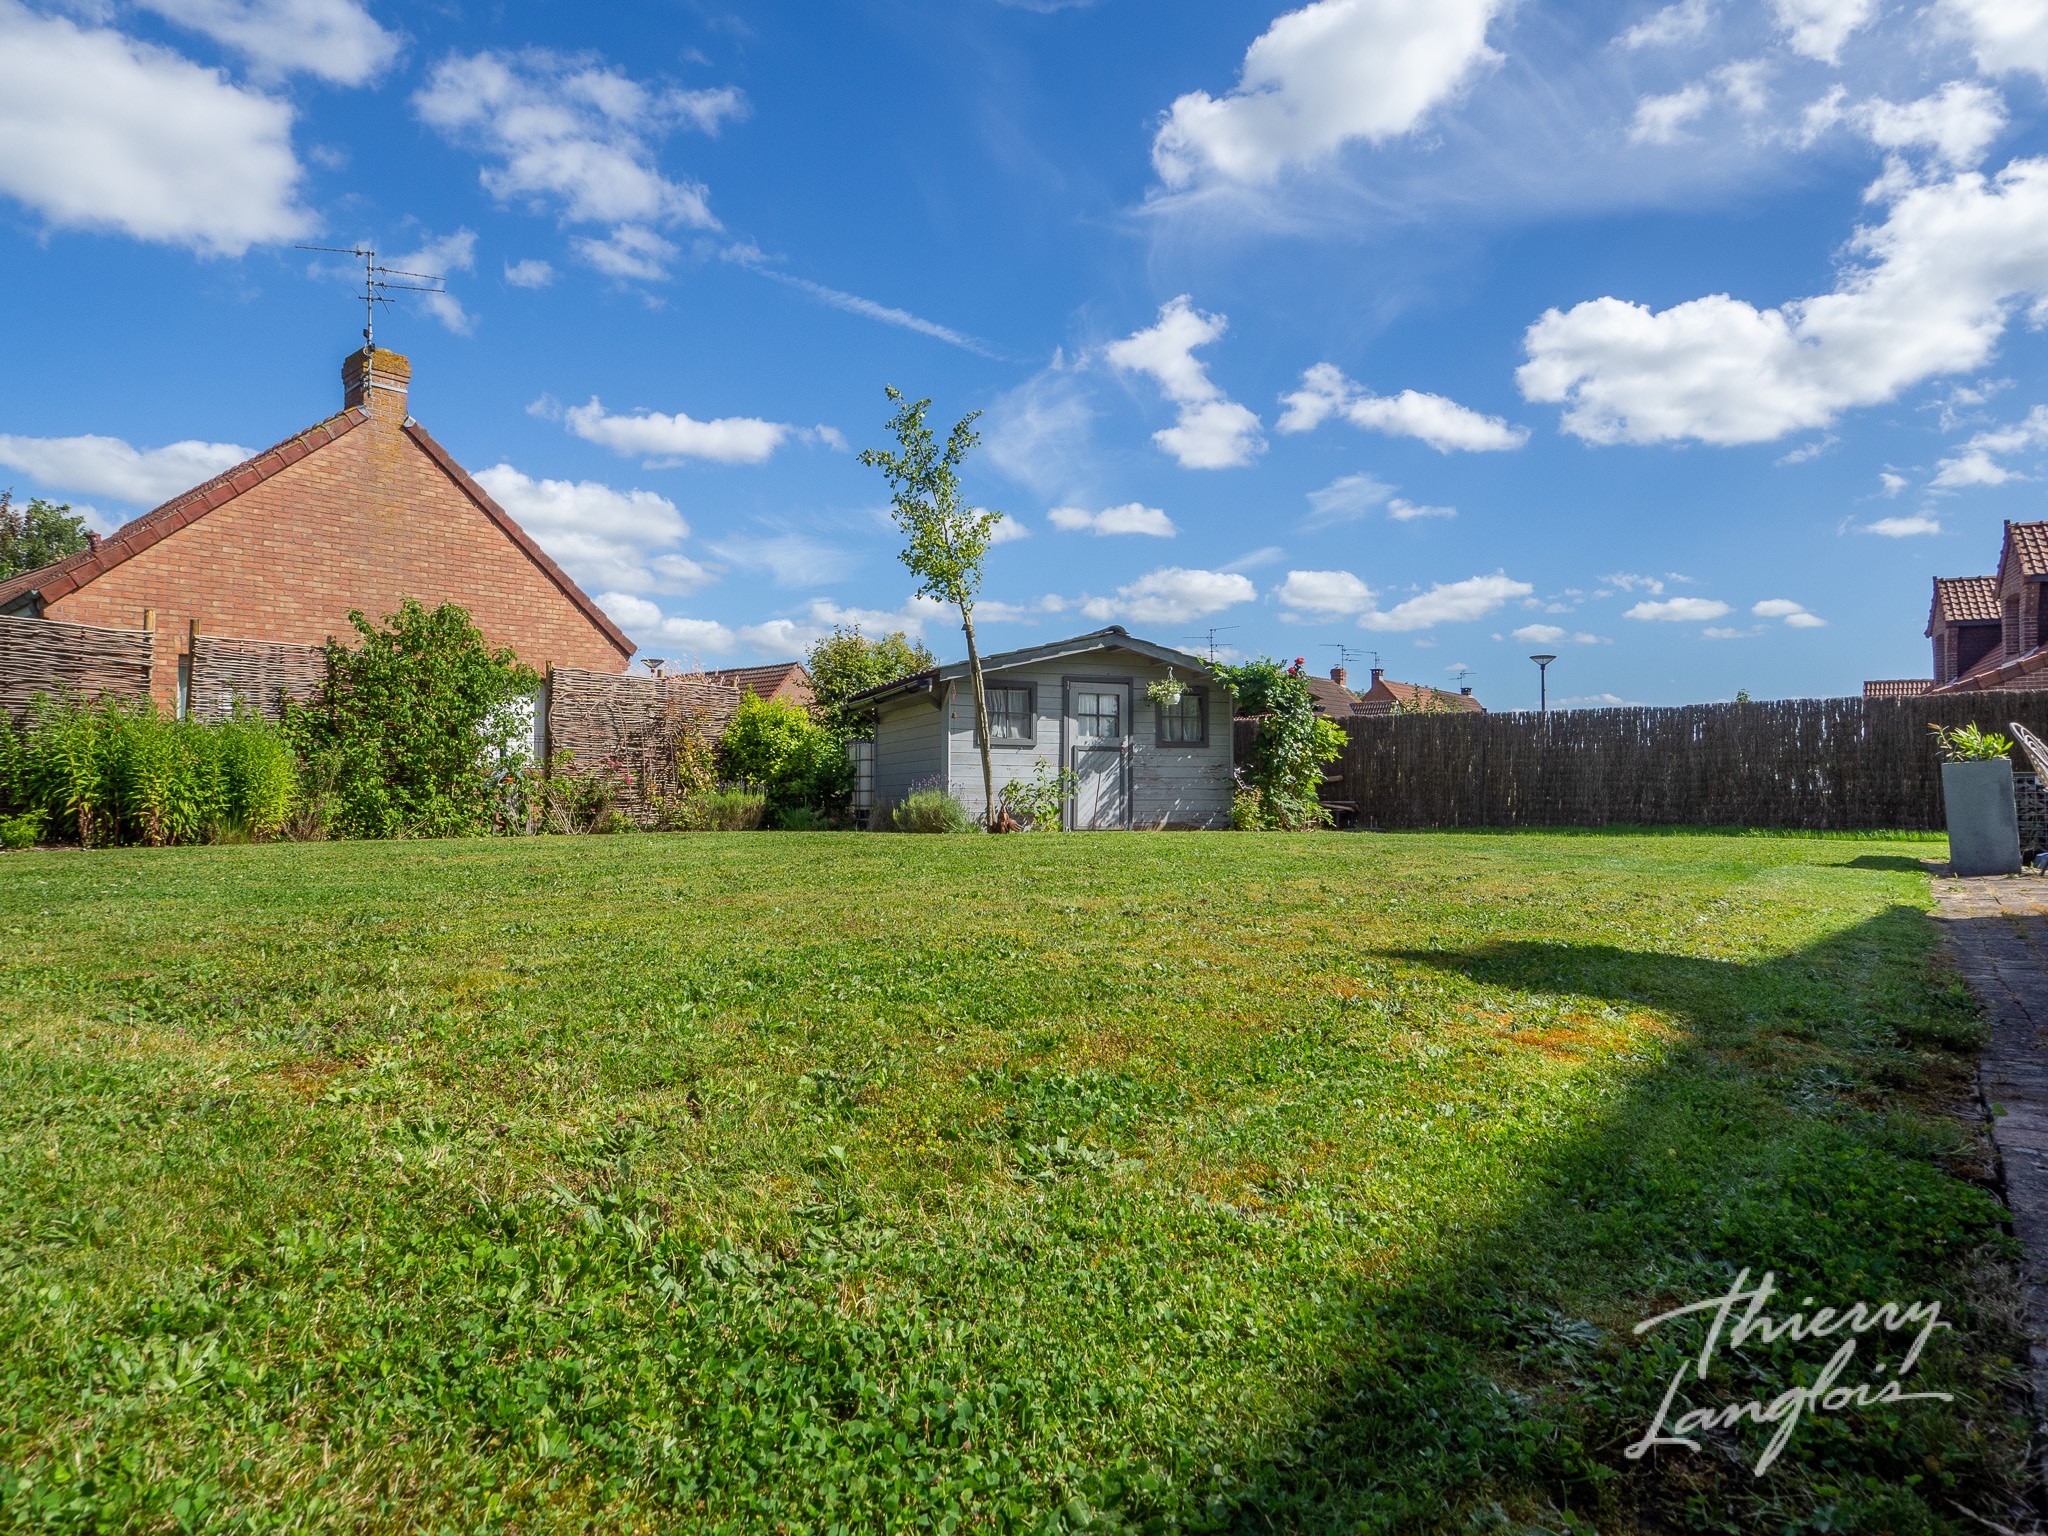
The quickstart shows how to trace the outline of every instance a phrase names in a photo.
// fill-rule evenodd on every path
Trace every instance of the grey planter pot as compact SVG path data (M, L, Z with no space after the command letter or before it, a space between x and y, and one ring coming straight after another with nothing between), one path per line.
M1942 764L1943 797L1951 849L1951 870L1960 877L2017 873L2021 864L2013 768L2009 758Z

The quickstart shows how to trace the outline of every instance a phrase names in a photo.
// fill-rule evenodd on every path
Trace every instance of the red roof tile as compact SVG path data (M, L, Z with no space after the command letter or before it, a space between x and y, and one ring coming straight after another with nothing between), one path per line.
M1998 593L1998 578L1994 576L1971 576L1958 578L1935 578L1933 606L1930 622L1930 632L1935 621L1944 620L1950 623L1997 622L2002 618Z
M2028 578L2048 578L2048 521L2007 524L2008 549L2019 559L2022 574Z
M801 695L802 702L809 702L812 696L812 679L801 662L791 661L766 665L712 670L702 675L727 683L744 694L750 692L764 699L773 698L780 692L790 696Z

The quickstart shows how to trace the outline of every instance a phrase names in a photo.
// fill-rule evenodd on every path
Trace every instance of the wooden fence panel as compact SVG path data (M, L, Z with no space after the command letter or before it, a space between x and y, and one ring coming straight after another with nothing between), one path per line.
M36 694L69 691L88 697L110 694L144 699L150 695L154 636L150 631L121 630L42 619L0 616L0 708L20 719Z
M1533 713L1356 717L1341 721L1349 740L1324 797L1354 803L1360 826L1388 828L1644 825L1751 826L1821 830L1938 829L1943 826L1938 759L1927 726L1971 723L2003 731L2011 720L2048 734L2048 693L2000 692L1956 695L1821 699ZM1255 738L1256 722L1236 722L1240 759Z
M306 704L321 694L327 675L324 647L201 635L193 638L187 689L187 714L194 719L218 719L230 716L238 703L269 720L282 719L282 700Z
M715 741L741 699L739 689L694 673L660 677L606 673L552 666L547 678L545 742L547 754L571 753L573 771L600 774L613 783L620 811L640 826L654 826L678 795L677 752L682 736L695 731Z

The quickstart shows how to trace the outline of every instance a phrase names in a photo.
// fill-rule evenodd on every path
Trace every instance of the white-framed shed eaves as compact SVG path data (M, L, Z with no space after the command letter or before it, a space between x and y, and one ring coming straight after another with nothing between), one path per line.
M1233 700L1227 684L1199 657L1133 636L1119 625L1099 631L982 658L989 708L996 794L1009 782L1030 779L1043 762L1073 770L1080 784L1064 806L1063 825L1076 830L1227 828L1233 787ZM875 707L874 801L880 816L923 784L942 784L979 820L984 812L984 790L969 669L964 661L920 672L855 696L854 701ZM1166 707L1149 699L1147 686L1170 675L1184 686L1179 703Z

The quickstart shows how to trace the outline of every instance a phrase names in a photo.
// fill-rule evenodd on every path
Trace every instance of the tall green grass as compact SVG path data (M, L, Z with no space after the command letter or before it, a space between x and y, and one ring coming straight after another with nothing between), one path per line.
M43 815L52 834L75 836L84 846L186 844L235 837L270 838L283 829L297 793L293 752L280 731L252 715L211 723L170 718L149 701L45 696L37 700L22 727L0 715L0 811Z

